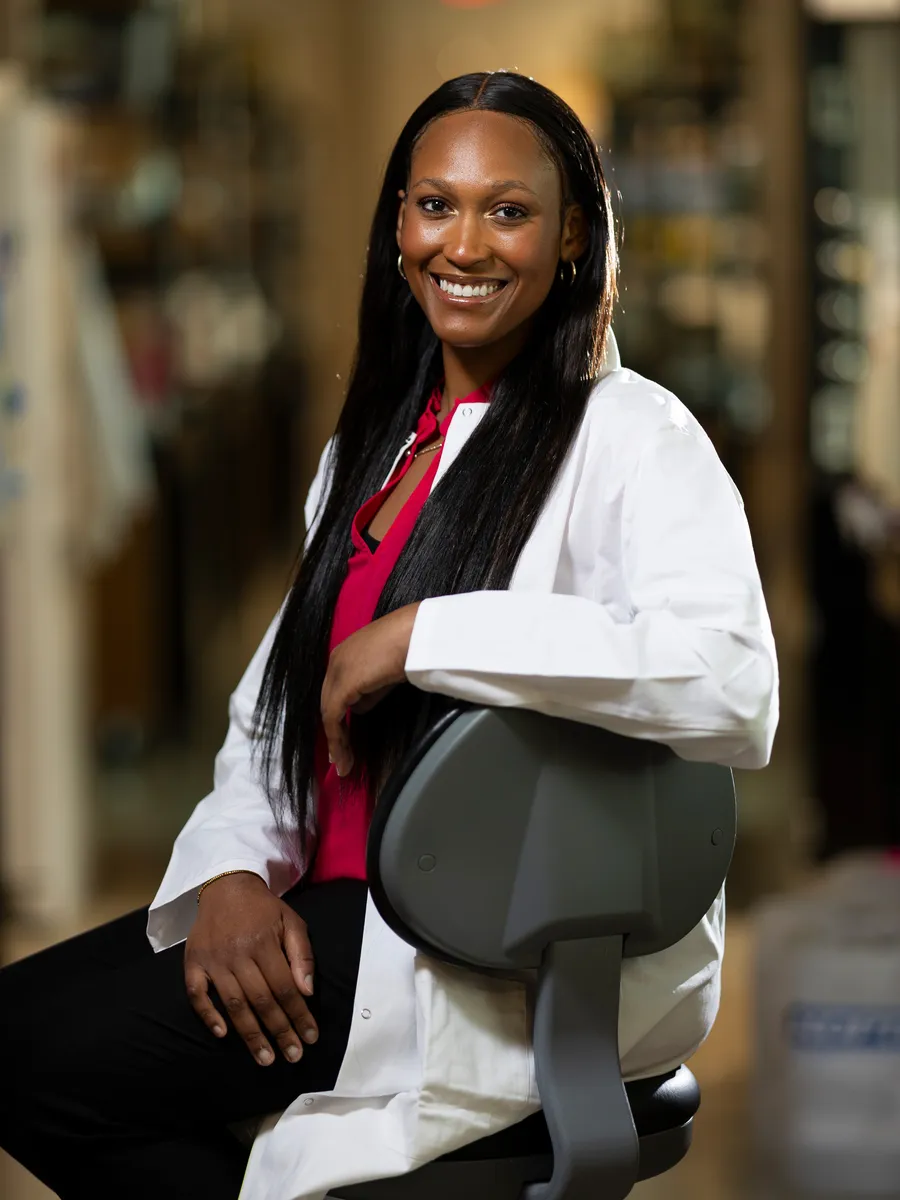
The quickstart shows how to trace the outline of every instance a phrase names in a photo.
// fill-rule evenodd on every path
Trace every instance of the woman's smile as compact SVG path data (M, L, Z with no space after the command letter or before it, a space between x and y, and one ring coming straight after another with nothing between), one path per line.
M428 272L434 290L442 302L455 305L478 306L495 302L507 287L509 281L504 279L432 273Z

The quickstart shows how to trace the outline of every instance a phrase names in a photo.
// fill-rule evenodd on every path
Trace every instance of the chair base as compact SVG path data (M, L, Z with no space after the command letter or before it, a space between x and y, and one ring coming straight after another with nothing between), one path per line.
M469 1200L519 1200L526 1184L549 1181L552 1171L552 1155L535 1155L496 1159L435 1161L405 1175L339 1187L328 1192L328 1200L459 1200L462 1195ZM639 1181L659 1175L673 1168L686 1154L692 1142L693 1121L693 1117L682 1125L642 1137L639 1142L640 1156ZM604 1197L604 1200L625 1200L619 1197Z

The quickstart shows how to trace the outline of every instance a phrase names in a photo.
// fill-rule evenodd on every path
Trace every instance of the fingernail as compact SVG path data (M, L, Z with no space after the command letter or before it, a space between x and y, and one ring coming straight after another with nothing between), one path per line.
M307 988L310 994L314 993L313 992L313 979L312 975L307 975L304 981Z
M274 1057L270 1049L262 1049L257 1056L257 1060L260 1064L265 1066L270 1064L273 1060Z
M289 1045L285 1052L286 1057L290 1062L295 1063L302 1057L302 1049L295 1045Z
M329 750L328 756L328 760L329 764L334 764L334 760L332 755Z
M304 1041L310 1044L314 1043L317 1039L318 1033L315 1028L310 1027L304 1030L302 1036Z
M220 1037L225 1035L226 1030L223 1026L219 1025L212 1026L212 1031L215 1035Z

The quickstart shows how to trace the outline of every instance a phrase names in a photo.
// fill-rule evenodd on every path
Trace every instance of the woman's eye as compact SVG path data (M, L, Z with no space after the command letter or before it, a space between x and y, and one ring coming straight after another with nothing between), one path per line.
M495 210L495 214L500 216L505 220L520 220L527 216L527 212L518 205L510 204L504 204Z
M430 197L422 199L418 202L418 206L425 212L432 215L442 215L448 211L448 207L445 201L437 197Z
M442 216L451 213L451 207L447 201L439 197L425 197L417 202L418 207L428 215ZM493 215L498 216L504 221L516 221L527 217L527 212L520 206L513 204L503 204L494 210Z

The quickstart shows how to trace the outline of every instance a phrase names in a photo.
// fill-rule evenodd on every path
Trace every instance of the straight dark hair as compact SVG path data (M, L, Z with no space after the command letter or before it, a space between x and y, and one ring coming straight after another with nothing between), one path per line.
M396 225L399 190L407 188L413 148L428 126L441 116L465 110L488 110L525 121L559 169L564 201L583 206L590 238L573 280L557 277L538 314L528 342L495 383L487 413L428 498L379 599L375 618L428 597L506 588L580 424L594 379L600 371L616 290L617 253L610 199L597 148L579 118L556 94L531 79L509 71L462 75L443 84L416 109L403 129L389 159L372 224L360 310L356 360L327 463L328 486L283 610L265 671L254 719L268 796L280 830L292 829L291 842L299 863L307 858L315 825L314 757L332 617L351 551L350 524L360 506L381 488L405 434L414 429L427 397L442 375L440 345L397 267ZM402 683L366 715L352 714L351 733L356 771L376 791L423 731L454 701Z

